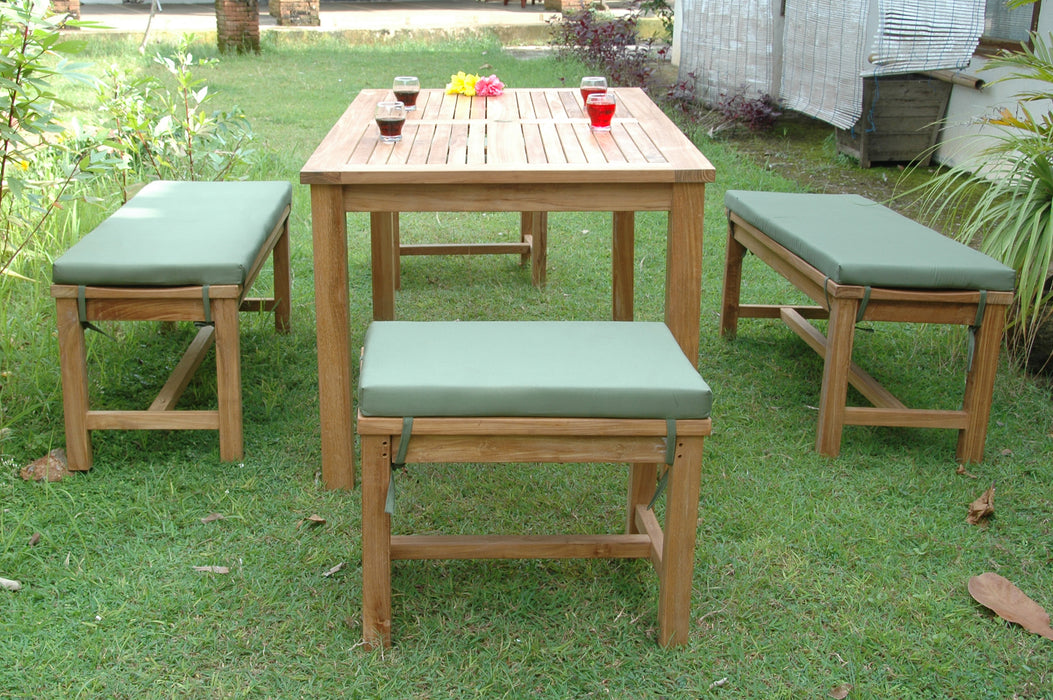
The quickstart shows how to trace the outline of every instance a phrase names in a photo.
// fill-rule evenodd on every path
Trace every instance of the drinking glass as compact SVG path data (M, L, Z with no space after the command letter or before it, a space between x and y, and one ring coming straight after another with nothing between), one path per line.
M376 108L375 117L380 133L382 143L396 143L402 139L401 135L406 116L406 108L403 102L399 101L379 102Z
M610 131L611 125L611 121L616 109L615 97L613 93L605 92L603 93L593 93L587 98L586 109L589 116L591 128L595 131Z
M407 111L415 111L417 98L420 90L420 83L418 78L414 76L399 76L394 78L393 86L393 90L396 100L403 102Z
M582 78L580 85L580 91L583 102L587 102L589 94L603 93L607 91L607 81L605 77L599 76L588 76Z

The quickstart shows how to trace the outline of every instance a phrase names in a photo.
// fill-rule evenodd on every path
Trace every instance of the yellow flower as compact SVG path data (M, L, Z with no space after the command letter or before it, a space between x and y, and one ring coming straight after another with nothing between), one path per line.
M463 94L467 96L475 96L475 86L480 76L459 71L458 73L451 76L450 82L446 85L446 94Z

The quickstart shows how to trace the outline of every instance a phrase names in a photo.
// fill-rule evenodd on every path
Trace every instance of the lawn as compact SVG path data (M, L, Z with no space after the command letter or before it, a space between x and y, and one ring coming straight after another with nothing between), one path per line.
M736 151L734 143L694 137L717 169L717 183L707 189L700 372L715 390L714 434L706 443L690 643L670 652L655 646L657 585L646 561L405 562L394 571L395 647L369 652L360 646L359 493L326 491L321 485L309 199L297 171L358 90L410 72L434 87L458 70L495 72L511 87L576 84L583 68L549 58L519 59L492 42L364 47L321 38L309 43L280 42L268 33L262 56L227 57L202 74L223 105L240 104L260 138L260 162L252 176L293 182L293 333L278 338L264 316L242 319L246 452L244 463L220 463L214 433L96 433L94 469L51 484L21 480L18 469L64 442L53 309L46 260L29 273L37 282L0 280L0 575L24 583L19 593L0 592L0 697L457 697L776 698L823 697L849 683L849 697L1047 698L1053 696L1053 644L990 615L965 590L969 577L995 570L1053 611L1053 408L1048 387L1003 362L997 381L985 462L957 474L952 432L849 427L837 460L812 453L821 366L815 354L779 323L745 320L734 343L718 338L719 292L724 251L723 192L728 188L802 189ZM395 531L618 531L626 472L624 466L595 464L580 467L453 465L415 467L400 480ZM608 315L609 214L552 214L547 287L537 290L516 258L415 258L405 261L398 307L402 319L602 319ZM864 323L856 360L911 405L949 407L959 402L967 350L966 334L956 329ZM160 333L150 325L126 324L88 337L96 394L115 407L146 402L192 328ZM501 240L518 234L515 215L418 214L403 219L405 240ZM643 320L660 320L664 274L664 215L637 216L637 313ZM368 220L349 215L352 346L360 343L370 317ZM745 297L776 302L793 292L772 273L748 259ZM92 39L91 60L154 70L130 43ZM966 524L966 506L994 482L996 515L983 527ZM212 381L205 371L187 393L186 406L208 405ZM84 209L86 229L106 212ZM226 575L196 571L205 566L228 567Z

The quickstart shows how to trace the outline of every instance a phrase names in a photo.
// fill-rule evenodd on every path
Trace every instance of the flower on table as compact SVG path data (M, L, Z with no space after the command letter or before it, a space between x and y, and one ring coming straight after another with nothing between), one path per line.
M482 96L497 96L502 94L505 85L498 79L496 75L492 74L487 77L480 77L475 84L475 90L477 95Z
M497 96L503 93L504 85L494 74L486 77L461 71L452 76L446 87L446 94L462 94L468 96Z
M480 76L473 74L466 74L463 70L451 76L450 82L446 87L447 94L463 94L469 96L475 96L475 86Z

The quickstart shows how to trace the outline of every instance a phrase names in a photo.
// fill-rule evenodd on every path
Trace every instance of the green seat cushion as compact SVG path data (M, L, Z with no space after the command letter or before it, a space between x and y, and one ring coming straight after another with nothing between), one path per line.
M366 416L479 416L701 419L709 416L712 400L711 391L663 323L619 322L403 322L373 322L367 330L359 388L359 410Z
M994 259L859 195L808 194L741 191L733 190L726 193L725 204L727 208L838 283L878 287L935 289L992 290L1008 291L1014 289L1014 271Z
M148 184L123 206L53 263L53 281L58 284L153 287L193 285L243 284L269 234L281 220L283 211L291 203L291 184L286 182L190 182L156 181Z

